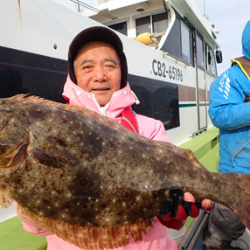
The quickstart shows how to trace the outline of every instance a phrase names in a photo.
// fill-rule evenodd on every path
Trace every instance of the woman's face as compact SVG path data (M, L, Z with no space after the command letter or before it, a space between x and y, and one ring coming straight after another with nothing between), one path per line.
M112 45L102 42L96 41L85 44L78 52L76 56L75 65L75 74L77 82L77 85L87 92L94 93L96 99L100 106L105 106L109 102L111 98L113 93L121 88L121 70L120 61L116 51Z

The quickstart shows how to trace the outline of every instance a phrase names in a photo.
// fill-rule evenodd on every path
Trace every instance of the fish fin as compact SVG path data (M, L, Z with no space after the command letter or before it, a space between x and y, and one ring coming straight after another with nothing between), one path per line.
M8 99L21 101L27 96L29 95L27 94L18 94L9 98Z
M113 119L106 116L101 115L94 111L88 109L84 107L77 105L67 105L53 101L47 100L46 99L35 96L28 96L24 94L19 94L21 95L17 95L10 98L7 98L16 101L20 101L27 102L40 105L44 105L53 107L58 108L62 110L68 111L76 114L79 115L92 119L102 123L120 132L122 132L126 134L136 135L136 134L119 123ZM150 140L146 138L147 140L152 141Z
M147 220L143 222L139 222L131 225L125 225L110 227L86 227L68 224L68 223L52 219L38 215L24 208L19 204L19 206L23 214L34 221L38 225L42 228L56 235L66 241L82 249L90 249L97 250L112 249L118 246L124 246L129 244L129 233L131 232L132 237L135 237L135 240L142 240L142 233L146 233L145 234L151 230L155 221L155 218Z
M1 206L5 209L6 209L11 206L12 202L12 201L9 189L5 188L1 187L3 188L0 187L0 206Z
M29 154L29 157L33 158L41 164L51 167L58 168L64 168L68 166L69 165L69 161L63 157L57 154L44 150L38 149L34 149L36 150L32 150Z
M238 193L240 197L239 196L235 203L230 204L229 208L235 213L243 224L250 230L250 184L250 174L238 174L237 182L238 182L240 189Z

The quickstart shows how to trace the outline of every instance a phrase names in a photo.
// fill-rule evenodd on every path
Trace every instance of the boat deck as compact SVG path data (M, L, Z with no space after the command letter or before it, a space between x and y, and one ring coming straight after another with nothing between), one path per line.
M208 130L188 141L179 146L182 148L192 150L197 158L209 171L214 172L218 172L219 154L219 129L215 127L213 127Z
M218 172L219 154L219 129L215 127L213 127L208 130L188 141L180 146L181 148L188 149L192 150L197 158L201 163L204 167L205 167L211 172ZM188 228L191 223L193 219L189 217L186 224L186 228Z
M22 224L20 220L17 216L14 217L1 223L0 224L0 249L3 250L46 250L47 246L47 244L46 237L39 237L25 231L24 230Z

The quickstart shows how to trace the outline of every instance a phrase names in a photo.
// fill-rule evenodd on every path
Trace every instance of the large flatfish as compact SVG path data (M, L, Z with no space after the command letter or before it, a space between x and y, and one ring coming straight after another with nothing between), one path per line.
M230 208L240 219L249 230L250 228L249 218L250 212L250 176L232 173L211 173L200 164L190 150L181 149L169 143L153 141L138 135L127 129L115 121L79 106L61 104L35 97L26 97L19 95L8 99L0 99L0 205L6 209L15 199L24 214L33 220L41 227L57 235L63 239L83 249L110 249L129 244L129 232L135 240L142 240L142 233L146 233L152 228L155 216L159 213L164 199L169 196L169 189L173 186L179 186L186 192L191 192L199 202L205 198L209 198Z

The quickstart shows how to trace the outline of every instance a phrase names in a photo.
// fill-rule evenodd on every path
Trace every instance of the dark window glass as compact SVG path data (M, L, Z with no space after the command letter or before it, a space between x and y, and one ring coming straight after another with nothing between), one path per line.
M20 75L19 71L11 67L5 67L7 68L1 67L1 62L0 64L0 98L6 98L11 97L18 94L26 94L28 93L27 89L24 88L22 80L22 76Z
M163 13L157 14L152 16L153 26L153 32L156 33L160 33L166 31L168 27L168 16L167 12L165 12ZM162 36L157 36L157 38L159 42Z
M215 75L215 66L214 55L214 51L210 48L208 48L208 52L206 56L207 56L207 61L206 59L207 63L207 72L212 75Z
M211 57L210 52L208 47L209 46L205 45L205 68L208 73L209 69L209 66L211 62L210 63Z
M204 59L203 46L203 42L201 38L197 35L196 38L197 54L197 62L199 67L204 68Z
M151 33L150 20L150 16L145 16L147 17L144 17L136 19L136 36L137 36L143 33L147 32Z
M162 121L166 130L169 129L174 128L180 125L179 116L178 88L178 85L176 84L140 77L133 75L129 75L128 79L131 87L137 96L140 101L140 105L132 105L133 110L139 114L145 115L152 118Z
M217 67L216 56L216 52L213 52L214 57L213 55L214 69L214 76L217 77L218 77Z
M44 56L12 49L6 48L0 46L0 98L4 98L19 94L29 94L60 102L66 102L66 100L62 97L63 87L65 83L67 75L67 61Z
M161 49L162 50L166 52L179 59L183 58L182 57L181 46L181 30L180 17L176 12L176 19L170 32L164 44Z
M153 32L156 33L162 32L167 30L168 24L168 16L167 12L165 12L163 13L157 14L152 16L153 20Z
M155 89L153 93L152 94L153 114L153 118L162 121L166 130L172 128L179 126L179 113L178 92L178 85L153 84L155 85Z
M191 53L192 55L191 42L192 36L190 28L183 22L181 20L181 34L182 52L182 59L187 62L190 63L191 63Z
M107 26L114 30L119 32L127 36L127 22L123 22L121 23Z

